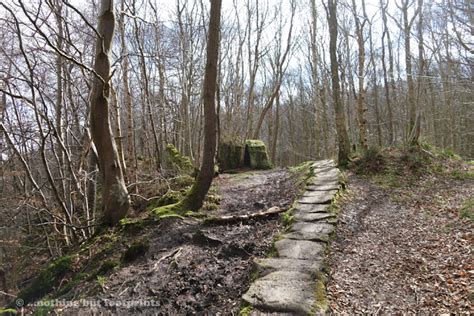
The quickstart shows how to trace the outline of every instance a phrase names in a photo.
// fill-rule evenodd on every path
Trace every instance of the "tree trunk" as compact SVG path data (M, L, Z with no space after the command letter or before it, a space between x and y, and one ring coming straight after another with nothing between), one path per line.
M121 42L122 72L123 73L122 77L123 93L124 101L127 113L127 146L128 158L131 165L135 158L134 133L133 118L132 110L132 99L129 86L129 65L128 50L127 45L125 41L125 28L124 15L122 15L120 19L119 28ZM125 0L121 0L121 12L125 11Z
M403 23L403 27L405 48L405 60L407 77L408 95L409 124L407 132L409 136L408 141L410 145L416 145L418 142L418 138L416 137L417 123L417 106L415 100L415 95L412 69L411 50L410 40L411 36L411 29L415 16L409 21L408 14L409 0L404 0L402 4Z
M130 205L130 201L127 189L124 182L123 175L115 142L112 134L109 115L110 79L110 63L109 58L115 25L115 21L113 0L102 0L98 24L98 31L102 38L97 38L94 69L99 76L94 77L90 100L91 112L91 132L93 141L97 148L103 183L102 196L104 223L111 224L115 224L127 214Z
M356 28L356 34L358 46L358 69L357 73L358 79L358 95L356 96L357 102L357 114L359 129L359 141L362 149L365 150L367 149L367 121L365 117L365 114L367 110L366 103L366 95L364 87L365 69L365 62L364 31L364 26L367 20L365 19L361 22L359 18L356 5L355 0L352 0L353 10L353 14L355 22ZM365 12L365 3L366 2L362 1L363 8Z
M376 121L377 139L377 143L380 148L383 142L382 139L381 120L380 115L379 102L379 98L377 78L377 68L375 62L375 54L373 42L372 29L372 23L370 23L369 36L370 58L370 63L372 67L373 71L372 78L372 84L374 104L374 108ZM365 5L365 0L363 3L363 9L364 17L365 21L369 21L366 10Z
M387 37L388 40L390 40L387 25L386 8L387 4L384 4L382 0L380 0L380 5L382 13L383 24L382 43L381 59L382 63L383 75L385 93L385 97L388 114L388 123L389 145L392 145L394 141L393 112L390 96L390 89L385 58L385 38Z
M280 111L280 95L279 92L276 98L275 111L275 122L273 132L273 136L271 142L272 146L271 147L271 162L275 165L277 165L276 160L276 156L278 140L279 129Z
M125 174L126 171L126 167L125 158L123 147L123 142L121 122L121 118L120 105L118 101L116 92L112 85L110 87L111 89L112 103L111 105L114 113L115 118L115 136L117 148L122 170Z
M418 51L419 55L418 76L418 85L416 103L417 104L416 113L415 125L414 125L410 141L412 145L417 145L419 140L421 129L421 115L420 104L422 104L421 98L424 93L425 87L424 83L425 79L425 67L424 52L423 29L423 0L418 0L418 7L417 9L419 13L418 30Z
M214 162L216 150L216 113L215 102L219 45L220 12L222 0L211 0L210 18L207 48L207 59L204 78L203 94L204 114L204 140L203 157L200 172L190 192L182 202L184 209L195 211L201 208L204 199L211 185L214 174Z
M334 0L328 0L328 17L330 37L330 53L333 99L335 111L335 120L338 143L338 164L346 167L349 161L350 148L350 144L345 124L345 117L343 105L341 101L341 96L338 70L337 51L337 37L338 33L337 12L336 4Z

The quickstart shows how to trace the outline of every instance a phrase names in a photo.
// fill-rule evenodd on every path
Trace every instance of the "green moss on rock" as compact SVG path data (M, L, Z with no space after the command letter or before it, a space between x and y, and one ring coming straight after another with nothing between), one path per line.
M247 140L245 144L244 165L254 169L263 170L270 169L273 167L270 163L266 147L263 141L259 140Z
M168 143L165 150L165 166L170 169L177 171L178 173L187 174L191 174L195 173L195 169L189 157L182 155L174 145Z
M188 210L184 209L181 205L181 203L178 203L180 202L168 205L159 207L152 210L151 213L156 219L173 218L173 217L182 219L185 214Z
M164 206L177 203L178 202L179 202L182 197L182 196L181 192L169 191L156 201L156 205L157 207Z
M170 180L171 184L173 187L182 188L188 187L193 185L192 184L194 183L194 178L189 175L181 175L171 179Z
M234 141L230 141L226 142L221 142L219 149L219 166L221 171L225 171L238 169L243 166L243 159L244 149L243 145L239 143Z
M143 230L145 227L145 223L143 219L137 218L125 218L121 220L120 219L119 225L122 227L123 231L131 233L136 233Z

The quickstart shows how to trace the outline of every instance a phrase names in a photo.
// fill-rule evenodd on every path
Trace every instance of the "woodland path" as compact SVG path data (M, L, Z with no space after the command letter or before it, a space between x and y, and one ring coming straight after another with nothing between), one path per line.
M298 314L323 314L327 311L327 307L325 284L327 279L324 273L324 259L329 237L335 230L336 216L331 210L330 205L340 187L340 173L331 160L325 160L314 163L313 167L314 175L301 198L296 201L293 215L294 221L286 233L280 236L274 245L276 252L276 257L255 260L258 267L258 277L243 296L243 300L253 307L252 314L271 312Z
M472 281L474 272L474 266L472 256L472 233L474 226L470 220L459 215L459 211L474 194L474 181L470 179L454 179L444 175L422 174L409 185L398 183L386 185L387 178L379 178L382 183L348 172L347 187L342 200L336 236L331 245L331 251L328 261L331 273L327 288L330 310L335 313L361 314L416 314L463 313L467 315L473 311Z
M135 240L148 240L150 247L146 254L132 262L124 265L107 276L102 285L99 293L90 294L91 284L87 283L79 286L66 299L73 300L82 297L103 302L104 306L76 309L70 308L62 313L69 315L87 315L91 314L112 315L238 315L240 308L242 295L250 286L254 259L264 257L272 247L272 241L285 229L278 214L270 216L229 223L206 223L200 218L187 217L183 219L173 217L161 220L155 225L149 225L137 233L131 232L127 235L118 237L119 243L111 255L120 255L123 250L121 244L130 244ZM220 174L214 181L214 186L210 193L214 200L219 198L217 209L206 209L206 215L223 217L258 213L275 207L287 211L300 193L300 178L288 169L274 169L262 171L248 170L233 174ZM136 306L108 306L108 302L112 302L117 300L130 301L144 300L157 302L157 306L144 307Z

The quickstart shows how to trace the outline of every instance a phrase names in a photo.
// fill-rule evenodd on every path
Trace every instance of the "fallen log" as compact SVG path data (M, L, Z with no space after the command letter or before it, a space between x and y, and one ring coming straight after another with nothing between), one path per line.
M286 211L275 206L264 211L260 211L260 212L241 215L216 216L209 217L204 220L204 224L229 224L237 222L247 221L253 219L257 219L261 218L274 216Z

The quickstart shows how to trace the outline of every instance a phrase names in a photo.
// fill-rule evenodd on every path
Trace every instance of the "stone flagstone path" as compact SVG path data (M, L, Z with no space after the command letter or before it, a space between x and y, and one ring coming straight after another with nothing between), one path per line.
M243 296L243 300L251 305L257 310L264 312L279 313L286 313L300 315L321 315L327 311L324 265L324 255L329 237L335 231L336 217L328 208L335 195L340 188L340 172L331 160L324 160L313 163L314 175L301 198L295 203L294 222L287 232L274 244L279 256L272 258L260 259L256 261L259 277L251 285L249 289Z

